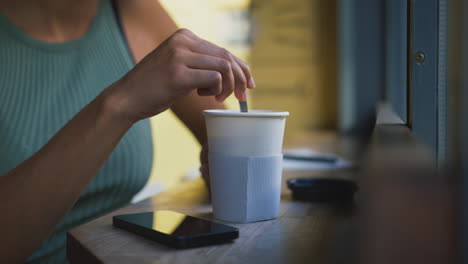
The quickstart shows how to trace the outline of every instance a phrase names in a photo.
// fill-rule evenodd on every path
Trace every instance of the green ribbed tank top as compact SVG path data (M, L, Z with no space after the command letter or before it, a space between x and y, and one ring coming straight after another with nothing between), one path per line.
M128 49L112 4L109 0L101 0L97 13L87 33L80 39L64 43L48 43L37 40L29 36L10 23L6 17L0 14L0 176L4 174L28 158L46 144L48 140L76 114L99 94L105 88L120 78L135 65ZM110 157L86 189L77 202L57 227L54 232L28 260L35 263L65 263L65 250L66 232L73 227L126 204L146 183L150 173L152 162L152 141L149 120L144 120L137 123L127 132ZM54 186L50 186L50 191L54 191Z

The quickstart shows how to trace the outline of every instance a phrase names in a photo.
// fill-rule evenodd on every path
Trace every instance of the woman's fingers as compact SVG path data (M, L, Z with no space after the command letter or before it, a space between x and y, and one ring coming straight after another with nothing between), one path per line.
M244 101L246 100L245 95L245 91L246 81L243 75L242 69L236 64L231 64L230 61L217 57L195 53L193 53L186 58L186 64L189 68L198 69L204 69L216 71L220 72L224 79L226 75L228 79L229 78L234 78L235 87L223 87L223 90L221 94L216 96L216 100L222 101L226 99L234 90L236 94L236 97ZM206 91L202 91L198 90L200 95L207 95ZM233 81L229 80L229 84Z
M245 88L249 86L249 83L254 83L248 79L251 79L251 75L247 65L240 60L238 59L225 49L221 48L214 44L199 38L194 35L192 38L194 39L194 43L191 46L191 50L196 53L203 54L211 56L220 58L230 62L232 71L234 77L235 83L235 94L238 99L244 101L246 100L245 93ZM231 92L226 91L226 95L225 93L218 98L224 100ZM240 65L238 61L242 62Z
M207 70L201 69L188 69L187 77L189 77L186 84L197 88L199 95L207 95L205 96L212 95L217 96L223 93L222 76L218 71Z
M214 71L221 73L222 79L222 91L220 94L216 94L215 98L219 101L223 101L234 91L235 87L235 81L232 66L230 62L224 59L192 52L190 52L185 58L185 63L187 67L194 69L202 69ZM198 90L199 95L209 95L206 90Z
M238 64L233 62L232 67L235 78L235 96L241 101L245 101L247 100L246 91L247 81L242 70ZM229 96L228 94L226 97Z
M251 89L255 88L256 85L252 74L249 66L245 62L233 55L232 56L237 63L240 67L245 75L247 82L247 88L251 88Z
M198 95L201 96L214 96L210 90L211 89L205 88L198 88L197 91Z
M185 29L180 29L171 37L169 45L185 48L179 49L176 58L183 58L184 63L188 68L210 70L220 72L222 79L221 93L215 94L215 98L219 101L224 101L234 91L236 98L242 101L246 101L246 88L251 88L255 87L251 72L247 64L233 55L227 50L200 38L190 31ZM208 89L200 89L200 86L196 86L200 95L214 95L212 90Z

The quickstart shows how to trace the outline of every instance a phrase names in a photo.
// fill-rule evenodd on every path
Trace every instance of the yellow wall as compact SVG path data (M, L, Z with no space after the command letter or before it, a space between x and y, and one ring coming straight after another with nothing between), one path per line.
M156 181L168 187L172 186L178 182L190 170L197 170L199 166L199 154L200 148L196 140L191 134L175 116L172 112L168 111L151 119L155 151L154 161L150 181ZM228 14L230 10L247 8L249 0L160 0L162 4L180 27L188 28L201 37L215 43L228 49L241 58L245 60L248 50L234 46L230 46L223 37L225 33L218 22L227 21L223 18ZM238 107L235 99L231 96L226 103L229 108L233 108Z
M258 0L252 0L252 15L256 34L251 48L250 65L256 80L257 88L252 94L252 107L259 109L287 110L291 113L287 123L285 138L286 143L291 139L316 129L332 128L336 127L337 105L337 68L336 63L337 57L336 32L336 0L272 0L268 1Z

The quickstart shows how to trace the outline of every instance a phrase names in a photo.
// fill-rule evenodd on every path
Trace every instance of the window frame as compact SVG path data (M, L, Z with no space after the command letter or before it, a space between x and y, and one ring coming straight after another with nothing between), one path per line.
M410 28L409 47L410 53L409 64L409 109L408 124L418 138L431 148L435 157L440 161L445 161L446 123L446 76L447 72L446 68L447 22L447 0L409 0L409 24Z

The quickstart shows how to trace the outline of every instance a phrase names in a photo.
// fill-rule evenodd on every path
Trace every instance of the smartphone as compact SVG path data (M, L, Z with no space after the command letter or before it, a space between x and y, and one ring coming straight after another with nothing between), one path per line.
M117 227L163 244L175 248L187 248L204 246L228 242L238 238L239 234L238 229L233 227L190 216L172 211L162 211L157 211L113 216L113 225Z

